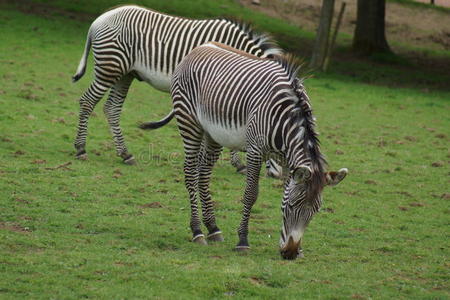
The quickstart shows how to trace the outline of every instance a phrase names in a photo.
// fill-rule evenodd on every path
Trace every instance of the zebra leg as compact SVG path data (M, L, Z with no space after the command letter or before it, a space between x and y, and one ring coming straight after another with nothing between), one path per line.
M238 231L239 241L235 249L238 251L244 251L250 248L248 241L248 224L250 216L251 209L257 198L258 194L259 176L262 163L261 155L258 153L252 153L251 151L247 153L247 172L246 185L243 202L244 204L243 213L240 225Z
M235 167L237 172L245 175L246 173L246 166L242 163L238 152L234 151L231 151L231 163L233 167Z
M223 237L219 228L217 227L214 212L214 206L209 189L209 185L213 166L218 159L222 150L221 146L212 141L204 140L199 157L199 181L198 183L199 193L202 205L203 222L208 230L207 241L223 241Z
M76 151L76 158L86 160L87 156L85 148L87 135L88 120L92 112L96 105L101 99L110 87L107 83L100 81L96 78L91 84L87 90L80 99L80 108L78 129L76 138L74 144Z
M193 242L200 244L207 244L201 229L201 223L198 211L197 200L197 196L199 173L198 159L203 137L201 129L190 124L192 127L188 129L183 127L179 124L180 132L183 138L185 157L184 169L185 177L185 185L189 194L191 209L191 218L190 225L193 235Z
M125 144L124 139L120 125L120 116L122 111L122 107L131 84L134 79L132 75L128 74L123 77L112 87L108 98L104 106L104 112L107 118L113 138L115 143L117 155L121 157L125 163L130 165L135 164L135 161L133 155L129 153Z

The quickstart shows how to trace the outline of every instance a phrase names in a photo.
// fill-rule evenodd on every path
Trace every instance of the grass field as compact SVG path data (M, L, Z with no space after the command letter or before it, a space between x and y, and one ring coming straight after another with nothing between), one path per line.
M75 299L82 298L130 299L135 298L183 299L196 298L263 298L274 299L354 298L449 299L449 291L449 141L450 131L449 108L450 91L419 88L397 88L362 83L358 78L335 73L321 74L307 80L306 84L318 122L323 151L327 156L331 169L349 168L349 175L339 186L325 190L322 210L309 226L304 239L304 259L284 262L278 253L279 230L281 225L280 205L282 190L279 181L262 177L259 198L254 208L250 226L251 251L245 256L232 251L237 239L236 229L239 223L245 177L234 172L225 155L214 170L212 188L219 224L225 236L225 243L202 247L190 242L188 197L184 187L182 170L183 158L181 141L174 122L156 132L141 132L136 125L139 121L155 120L165 115L171 106L169 96L139 82L133 83L122 117L122 125L128 146L139 162L136 166L123 165L115 152L100 102L91 120L88 142L89 161L74 160L73 140L76 128L79 97L90 82L92 60L85 78L75 85L70 82L82 52L89 21L73 20L56 15L47 18L34 14L24 14L11 5L2 4L0 15L0 299L33 298ZM240 10L230 1L204 1L203 9L217 15L216 8L225 3L231 12ZM168 9L171 13L191 12L183 2L171 1L180 4L179 11ZM372 75L369 65L361 77ZM65 8L63 1L53 1L54 5ZM93 7L91 13L98 13L99 7ZM110 6L106 0L98 5ZM155 5L156 1L148 1L148 6ZM276 25L282 21L268 20ZM164 4L154 7L164 9Z

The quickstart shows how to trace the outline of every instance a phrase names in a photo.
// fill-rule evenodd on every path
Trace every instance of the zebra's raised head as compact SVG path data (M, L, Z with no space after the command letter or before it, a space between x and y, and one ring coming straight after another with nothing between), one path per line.
M319 139L315 127L315 119L312 114L309 98L303 85L302 80L297 78L299 67L292 58L278 57L279 62L288 73L292 83L291 89L285 91L293 102L291 113L287 115L290 120L285 123L289 127L285 129L286 136L283 140L288 144L284 146L286 153L287 164L291 175L286 179L284 193L281 208L283 216L280 243L280 252L283 258L294 259L299 255L301 239L306 228L312 218L320 209L322 202L322 192L324 187L328 185L335 185L345 178L348 171L344 168L336 172L325 172L327 163L320 151Z

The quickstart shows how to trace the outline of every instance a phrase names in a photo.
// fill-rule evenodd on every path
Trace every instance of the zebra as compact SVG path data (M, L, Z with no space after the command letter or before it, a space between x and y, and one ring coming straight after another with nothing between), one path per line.
M127 5L112 9L102 14L92 23L88 32L84 52L72 82L78 81L85 73L88 55L91 47L93 52L95 62L94 79L84 94L80 97L80 108L78 128L74 144L77 158L87 159L86 146L88 120L95 106L109 89L110 93L104 107L104 112L107 118L114 141L117 154L125 163L134 164L136 160L126 147L120 124L121 111L130 86L133 80L145 81L157 89L168 92L170 88L170 78L175 67L187 53L195 47L210 41L218 41L260 57L268 57L281 54L282 50L273 43L268 35L255 33L248 25L226 19L196 20L172 16L134 5ZM172 111L168 116L156 124L164 124L171 120ZM232 161L239 161L237 154L233 153ZM276 166L271 171L277 173L276 162L270 162Z
M190 197L191 215L190 225L193 236L192 241L201 244L217 241L223 241L223 235L216 223L209 186L212 169L223 147L246 152L247 165L246 186L243 198L243 211L238 233L239 241L235 249L239 251L245 251L250 248L248 240L248 226L251 209L257 198L259 177L262 162L269 157L277 157L289 171L289 175L284 184L284 192L281 207L283 217L281 235L279 244L281 256L286 259L295 259L300 253L299 247L304 231L314 214L319 211L322 201L321 193L325 186L338 184L347 174L348 170L344 167L337 172L324 172L327 163L320 151L318 136L315 130L315 122L307 93L303 85L303 80L297 78L298 67L293 58L288 56L282 56L271 59L263 59L219 43L212 42L198 47L188 54L176 68L172 78L171 95L178 127L183 140L185 156L184 170L186 188ZM202 209L202 220L208 231L206 238L202 231L200 218L197 206L197 193L201 201Z

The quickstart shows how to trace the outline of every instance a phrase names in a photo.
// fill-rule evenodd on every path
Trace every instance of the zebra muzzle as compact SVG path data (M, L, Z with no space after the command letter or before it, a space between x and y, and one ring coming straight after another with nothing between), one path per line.
M295 259L299 256L301 256L301 252L299 249L300 243L300 239L298 242L294 242L294 239L290 236L288 241L285 246L280 249L280 253L283 258L286 259L291 260Z

